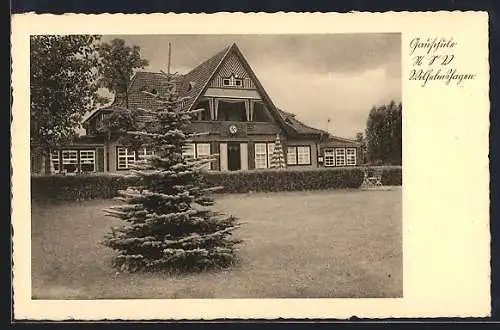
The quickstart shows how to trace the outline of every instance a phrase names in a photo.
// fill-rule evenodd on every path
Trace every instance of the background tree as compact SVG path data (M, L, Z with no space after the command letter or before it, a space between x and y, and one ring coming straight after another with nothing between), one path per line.
M402 103L396 104L393 100L388 104L377 107L373 107L370 112L367 122L366 137L368 156L371 162L397 165L401 165L402 161Z
M123 39L114 39L107 43L102 43L99 49L99 53L102 61L102 74L101 85L115 94L115 99L118 99L123 102L123 106L128 108L129 101L128 88L135 69L143 68L148 65L148 61L142 58L140 52L140 47L135 45L133 46L127 46Z
M209 209L215 203L210 194L214 188L207 187L202 176L203 166L214 159L190 159L183 156L183 149L194 134L184 133L192 115L200 111L185 112L180 110L180 102L174 89L174 83L169 83L170 91L157 99L163 106L158 110L144 110L142 114L150 119L145 122L143 130L128 133L142 141L144 147L154 150L154 155L138 165L133 172L136 182L126 190L120 192L122 204L109 209L107 214L123 220L128 223L121 227L113 229L103 242L107 246L118 251L113 265L122 271L157 270L198 271L214 267L227 267L236 261L238 240L231 238L232 232L239 226L235 217L223 215Z
M142 145L142 140L137 136L128 134L128 132L140 130L144 127L144 123L140 118L140 112L135 109L129 109L117 106L114 106L112 112L105 115L99 122L97 129L98 134L103 137L107 141L111 141L115 139L121 145L131 150L137 151Z
M85 35L43 35L30 37L30 117L31 123L30 132L31 144L34 149L39 149L46 154L45 171L50 172L50 152L56 146L68 142L75 134L75 129L79 127L81 118L85 113L106 100L98 94L99 62L97 51L99 36Z
M366 140L363 132L357 132L355 138L356 141L361 143L361 147L362 157L362 162L364 165L367 161L367 151Z

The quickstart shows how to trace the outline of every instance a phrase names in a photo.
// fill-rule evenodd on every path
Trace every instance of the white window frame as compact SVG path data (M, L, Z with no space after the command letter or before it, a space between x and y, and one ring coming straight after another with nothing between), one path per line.
M70 173L78 173L79 171L78 156L78 150L62 150L61 153L61 160L62 158L61 165L61 170L65 172L67 172L65 168L65 165L75 165L75 171L69 172ZM69 158L68 155L72 155Z
M135 164L136 158L135 152L129 150L128 148L124 147L117 147L117 165L116 163L117 170L129 170L131 165ZM120 159L124 159L124 165L120 165Z
M195 157L199 159L205 158L209 158L211 155L211 144L209 143L196 143L196 148L195 146L196 153ZM209 162L204 164L202 168L209 170L211 169L211 163Z
M309 146L297 146L297 161L298 165L311 165L311 147ZM307 150L307 152L304 151ZM306 155L306 157L303 156ZM305 158L305 162L304 160Z
M255 169L265 169L269 167L268 160L268 144L270 143L264 142L257 142L259 143L254 143L254 159Z
M134 165L137 161L144 160L146 156L151 156L155 154L153 150L147 148L143 148L139 149L138 155L135 151L131 151L125 147L117 147L117 162L116 166L117 170L127 170L131 168L131 165ZM124 160L125 165L120 165L120 159ZM120 151L122 153L120 156Z
M356 148L346 148L346 165L349 166L356 166L357 161Z
M83 150L79 150L80 162L79 166L79 170L80 172L84 172L82 169L82 165L85 164L92 164L93 166L93 170L91 171L84 171L87 172L96 172L96 154L95 150L87 150L81 149ZM89 159L88 155L92 155ZM85 156L83 155L88 154Z
M145 160L147 157L152 156L155 154L153 150L151 149L146 148L142 148L138 150L138 155L136 155L136 161L139 160Z
M335 148L335 160L336 166L346 166L346 152L345 148Z
M297 151L296 147L292 146L288 146L287 149L287 165L297 165ZM293 154L293 158L292 156Z
M243 80L244 79L235 77L233 73L229 78L223 78L222 81L222 85L226 87L243 87ZM241 82L240 83L238 86L237 82Z
M184 158L188 159L209 158L212 154L211 143L203 142L198 143L194 143L186 144L183 148L182 154ZM202 168L209 170L211 169L211 163L205 163Z
M59 173L61 169L61 164L60 151L58 150L54 150L56 151L52 151L50 155L50 160L56 173Z
M190 143L185 145L182 147L182 154L183 158L190 159L194 159L196 154L196 147L194 143Z
M309 145L299 145L295 146L288 146L287 149L287 165L303 165L305 166L312 165L311 158L311 146ZM302 157L307 154L307 157ZM295 155L292 158L291 155ZM293 150L291 153L289 151ZM303 151L307 150L307 152ZM306 159L307 161L303 160Z
M335 157L335 153L334 148L325 148L324 152L323 163L325 167L331 167L336 166Z

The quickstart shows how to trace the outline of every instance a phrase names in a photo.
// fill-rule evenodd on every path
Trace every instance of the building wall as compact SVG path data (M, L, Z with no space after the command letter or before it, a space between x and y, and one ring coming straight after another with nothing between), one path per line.
M62 147L54 149L52 153L57 153L59 161L58 160L59 167L64 168L63 159L63 151L76 151L76 167L78 172L81 172L82 162L81 155L81 151L94 151L94 168L96 173L101 173L106 171L106 167L105 146L102 144L73 144ZM32 152L31 157L31 173L38 174L45 174L44 163L45 156L41 154L36 152ZM71 174L71 172L67 174Z

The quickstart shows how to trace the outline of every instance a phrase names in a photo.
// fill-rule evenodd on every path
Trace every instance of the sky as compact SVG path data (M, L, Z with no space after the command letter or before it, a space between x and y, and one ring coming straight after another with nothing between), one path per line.
M128 45L136 45L140 47L142 57L150 61L145 71L167 70L168 56L168 42L172 44L171 72L186 73L199 64L235 41L276 106L286 111L294 113L298 119L308 125L329 131L335 135L347 138L353 138L357 132L365 131L367 117L371 108L392 101L401 101L401 34L392 34L326 34L304 35L108 35L103 37L101 41L109 41L114 38L123 38Z

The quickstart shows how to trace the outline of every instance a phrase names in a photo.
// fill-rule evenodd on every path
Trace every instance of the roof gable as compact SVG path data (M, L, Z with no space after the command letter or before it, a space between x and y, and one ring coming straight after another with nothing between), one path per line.
M323 135L328 133L321 130L310 127L297 120L294 114L289 113L277 108L274 104L236 44L232 44L200 64L185 75L177 75L176 83L180 96L187 98L183 109L191 109L210 85L214 82L214 78L233 73L240 75L248 80L252 89L256 89L267 106L271 114L275 120L288 134L309 135ZM155 107L155 98L142 92L142 90L150 92L154 90L159 93L164 93L167 86L168 81L165 73L157 72L150 72L138 71L132 78L128 89L129 99L129 108L141 108ZM99 109L97 109L84 119L86 121L95 116ZM114 102L110 107L118 106L122 103Z
M222 61L229 51L231 47L228 47L213 56L205 61L183 76L182 82L179 87L179 93L181 97L188 98L185 107L189 109L194 105L199 98L201 94L206 88L207 84L213 76L215 72L220 65Z
M243 66L238 57L234 52L227 53L227 55L223 62L222 62L218 71L211 80L208 87L219 88L229 88L223 84L223 80L233 77L236 78L241 79L242 85L237 88L250 89L256 90L254 82L250 75L247 71Z
M221 70L221 68L227 67L224 63L231 63L237 60L242 67L244 71L249 77L255 86L256 89L262 97L273 117L282 128L288 133L294 133L290 126L287 125L269 96L258 79L245 58L234 42L231 46L218 53L184 76L181 92L182 96L190 97L185 107L187 109L192 109L214 78Z

